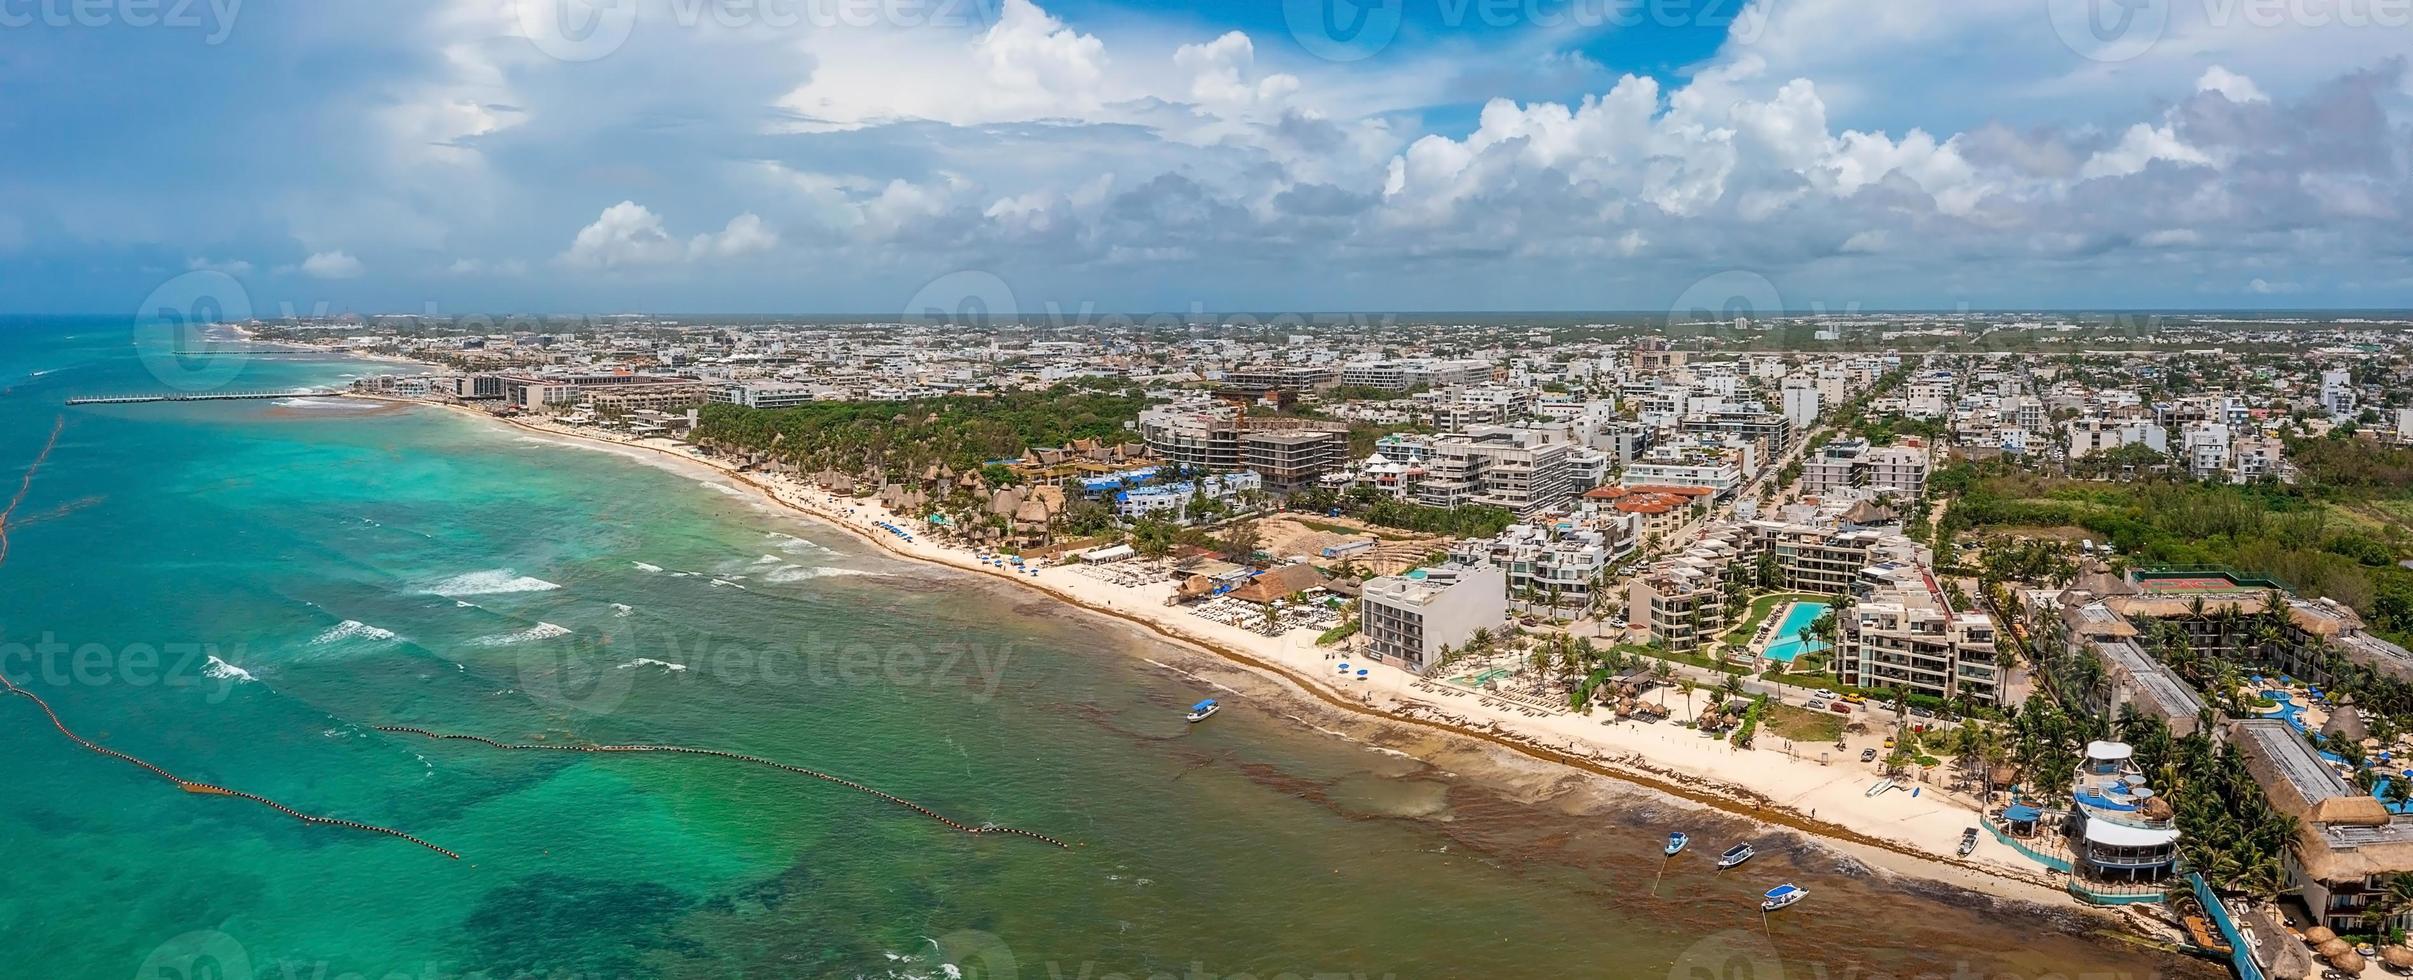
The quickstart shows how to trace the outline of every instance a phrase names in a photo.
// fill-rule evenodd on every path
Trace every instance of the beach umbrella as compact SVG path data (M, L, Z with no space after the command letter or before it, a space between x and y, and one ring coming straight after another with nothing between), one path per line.
M2333 937L2316 945L2315 950L2321 957L2333 959L2342 954L2349 954L2353 953L2352 947L2343 940Z
M2316 925L2305 931L2304 938L2307 943L2317 946L2336 939L2336 933L2327 927Z
M2358 953L2350 949L2342 953L2329 958L2331 964L2341 971L2352 975L2361 973L2364 969L2366 964L2364 958Z
M2392 945L2382 949L2380 953L2381 960L2389 966L2400 970L2413 969L2413 950L2403 946Z

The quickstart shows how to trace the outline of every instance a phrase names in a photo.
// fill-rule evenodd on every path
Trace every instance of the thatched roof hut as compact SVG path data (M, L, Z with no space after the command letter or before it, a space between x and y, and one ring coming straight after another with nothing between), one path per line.
M1268 604L1272 601L1324 585L1324 575L1320 570L1306 563L1294 563L1263 572L1229 593L1234 598L1258 604Z
M2360 717L2360 713L2355 707L2342 705L2334 709L2328 722L2322 729L2323 738L2343 738L2351 742L2359 742L2369 737L2368 728Z
M2244 916L2250 931L2259 941L2259 951L2271 977L2301 980L2317 972L2318 966L2306 946L2291 939L2288 932L2267 908L2256 908L2248 911Z

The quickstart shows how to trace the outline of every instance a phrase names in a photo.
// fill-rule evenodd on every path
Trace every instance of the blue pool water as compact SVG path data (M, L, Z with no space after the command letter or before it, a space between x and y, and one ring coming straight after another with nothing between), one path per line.
M1827 603L1804 601L1793 604L1778 627L1774 638L1762 653L1768 659L1790 664L1804 653L1811 653L1827 649L1829 644L1816 640L1804 641L1799 635L1801 630L1813 622L1830 607Z

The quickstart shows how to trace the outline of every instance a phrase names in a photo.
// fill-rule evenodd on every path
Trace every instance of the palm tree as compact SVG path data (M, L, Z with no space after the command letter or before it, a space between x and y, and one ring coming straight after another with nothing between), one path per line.
M1693 713L1692 701L1695 685L1689 678L1680 678L1674 683L1684 696L1687 703L1687 714Z
M2387 876L2381 889L2370 897L2363 912L2363 921L2377 931L2386 931L2406 916L2413 913L2413 873L2398 872Z

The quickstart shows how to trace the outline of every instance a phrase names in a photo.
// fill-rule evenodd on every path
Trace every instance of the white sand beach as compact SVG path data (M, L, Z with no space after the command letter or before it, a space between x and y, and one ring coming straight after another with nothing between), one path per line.
M1963 829L1979 824L1975 801L1930 784L1866 796L1882 775L1856 757L1884 735L1856 736L1844 753L1827 744L1796 746L1770 731L1745 750L1674 723L1687 716L1681 695L1667 695L1676 718L1657 723L1613 721L1605 711L1590 715L1535 709L1469 692L1452 696L1400 669L1356 662L1345 679L1336 667L1341 656L1315 645L1316 632L1298 628L1276 638L1208 620L1166 603L1172 584L1128 588L1079 573L1070 565L1010 571L982 563L972 552L941 545L919 534L911 542L876 525L917 526L918 521L889 513L873 499L840 497L785 475L746 472L691 445L661 438L633 439L538 419L502 418L467 407L440 406L533 433L616 450L633 458L687 469L753 492L766 502L844 529L894 555L1015 582L1260 673L1329 706L1389 721L1481 740L1537 759L1639 785L1776 828L1795 829L1872 866L2005 898L2058 906L2079 905L2053 875L1987 836L1974 856L1965 860L1954 855Z

